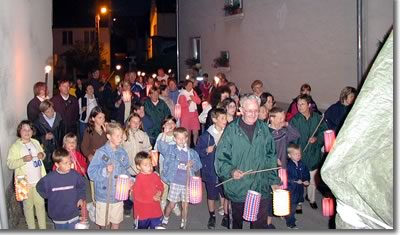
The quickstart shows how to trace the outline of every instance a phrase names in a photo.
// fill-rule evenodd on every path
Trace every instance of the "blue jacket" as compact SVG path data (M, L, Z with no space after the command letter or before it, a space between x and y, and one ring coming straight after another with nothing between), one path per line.
M163 168L164 166L163 171L161 177L163 181L169 184L170 183L174 180L176 172L177 171L180 159L179 154L178 154L180 150L178 148L176 144L172 145L171 145L166 142L162 140L160 140L157 145L157 148L159 151L164 157L165 158ZM189 160L193 160L193 165L190 171L190 175L194 175L195 172L201 169L202 165L200 161L198 153L194 150L193 149L189 149Z
M216 148L215 147L213 152L208 154L206 153L206 149L210 146L211 146L215 145L215 141L213 136L207 131L205 131L199 138L196 146L195 149L199 155L202 165L201 173L202 179L204 182L213 183L217 183L218 181L218 177L217 177L214 165L215 157L215 152Z
M339 100L338 102L332 105L327 109L325 113L325 117L327 122L328 128L335 131L336 135L338 133L347 115L351 108L351 106L347 106L343 105Z
M305 166L301 160L299 161L297 167L296 165L290 158L287 163L288 185L288 189L290 193L291 200L291 204L296 204L300 202L304 202L304 185L302 184L298 184L294 181L300 180L305 181L309 181L310 183L310 176L309 169Z
M129 162L129 158L127 153L122 147L118 147L115 151L113 151L108 141L107 143L98 149L97 149L93 158L89 165L88 170L88 174L90 179L94 181L95 189L95 200L102 202L107 202L107 190L109 183L109 174L106 169L107 165L112 164L114 165L114 168L112 176L112 186L110 196L110 203L115 203L120 201L115 199L116 183L116 177L123 174L129 176L128 168L130 167Z

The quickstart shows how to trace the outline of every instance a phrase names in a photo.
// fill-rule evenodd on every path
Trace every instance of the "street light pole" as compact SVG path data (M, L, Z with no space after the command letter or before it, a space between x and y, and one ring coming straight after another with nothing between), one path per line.
M100 15L98 12L95 17L95 27L96 47L97 51L99 52L100 44Z

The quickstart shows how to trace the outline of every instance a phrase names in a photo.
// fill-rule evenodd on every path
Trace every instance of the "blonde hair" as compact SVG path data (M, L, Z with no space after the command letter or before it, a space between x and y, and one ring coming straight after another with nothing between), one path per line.
M123 132L123 129L121 125L119 124L121 123L114 122L110 122L112 123L108 123L106 127L106 134L108 135L112 135L117 130L121 130L119 131Z
M301 151L301 149L300 145L294 144L289 144L288 148L287 149L288 154L290 155L294 150L298 150Z
M70 132L66 134L63 138L63 146L65 147L67 140L68 139L73 139L75 142L76 144L78 141L77 136L74 134Z
M177 134L185 134L186 138L187 136L188 138L189 134L186 128L182 127L178 127L174 129L173 134L175 138Z

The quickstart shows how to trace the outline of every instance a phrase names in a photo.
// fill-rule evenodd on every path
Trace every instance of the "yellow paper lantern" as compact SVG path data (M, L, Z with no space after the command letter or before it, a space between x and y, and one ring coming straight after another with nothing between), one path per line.
M25 176L17 176L15 179L15 186L16 200L18 201L22 201L26 199L28 199L28 184L27 180Z
M275 215L278 216L286 216L290 214L290 195L289 191L280 189L273 191L273 210Z

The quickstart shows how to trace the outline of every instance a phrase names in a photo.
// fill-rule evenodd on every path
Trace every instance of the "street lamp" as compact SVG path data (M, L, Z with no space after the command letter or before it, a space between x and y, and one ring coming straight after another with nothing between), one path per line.
M96 42L96 47L99 52L100 46L100 15L98 12L95 17L95 26ZM102 14L106 14L108 10L107 9L106 7L101 7L100 9L100 13Z
M46 65L44 69L45 71L45 81L46 87L47 89L48 79L48 75L52 69L53 68L49 65Z

